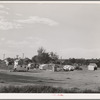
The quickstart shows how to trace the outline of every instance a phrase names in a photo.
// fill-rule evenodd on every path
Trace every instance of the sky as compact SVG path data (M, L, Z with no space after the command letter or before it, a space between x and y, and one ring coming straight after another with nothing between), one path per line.
M37 49L40 47L44 47L48 53L52 51L55 52L61 57L65 59L66 58L100 58L100 4L78 3L0 3L0 59L2 59L4 54L8 57L16 57L16 55L18 55L22 58L22 53L24 53L26 58L27 57L31 58L35 55L37 55Z

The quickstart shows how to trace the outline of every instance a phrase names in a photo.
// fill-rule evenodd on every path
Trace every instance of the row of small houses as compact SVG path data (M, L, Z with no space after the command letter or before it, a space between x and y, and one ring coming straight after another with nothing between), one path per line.
M82 70L82 68L78 66L70 65L65 65L51 64L41 64L37 67L41 70L50 70L55 72L56 71L64 70L65 71L72 71L76 69L81 70ZM13 71L27 71L32 68L34 68L34 64L32 63L27 64L29 65L19 65L19 63L18 63L20 59L16 59L14 62L14 67ZM90 63L88 66L88 70L97 70L97 65L94 63ZM8 61L6 60L5 59L6 65L8 65Z

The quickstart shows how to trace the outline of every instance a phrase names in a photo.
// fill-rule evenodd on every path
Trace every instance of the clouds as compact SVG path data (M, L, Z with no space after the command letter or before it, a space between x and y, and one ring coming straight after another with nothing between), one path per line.
M5 9L9 10L11 8L6 7L2 4L0 4L0 9Z
M48 18L41 18L37 16L29 17L29 18L24 20L22 19L16 20L12 20L12 22L7 20L7 19L4 18L4 16L0 16L0 30L4 30L15 29L24 28L23 24L34 24L38 23L39 24L45 24L49 26L54 26L58 25L58 23ZM17 13L17 16L21 16L21 14L18 15ZM6 12L5 11L5 13L6 13Z
M5 21L7 20L1 19L0 22L0 30L6 30L14 28L13 27L12 23Z
M1 17L0 20L0 30L4 30L15 29L21 28L21 25L17 23L13 22L10 22L5 19L6 18Z
M7 11L1 10L0 9L0 14L9 14Z
M29 55L31 56L36 54L35 52L38 48L42 46L48 51L53 51L66 58L71 57L99 57L100 55L100 50L95 50L100 47L99 43L100 41L99 36L100 38L100 30L99 26L100 11L99 13L100 6L98 5L90 5L86 4L82 5L72 4L42 4L44 5L39 4L35 4L31 3L32 4L26 3L27 4L21 3L16 3L10 4L11 3L7 4L0 5L0 45L1 50L2 48L10 52L17 52L17 54L21 52L27 53L28 57ZM61 50L61 51L58 50L62 49Z
M21 25L18 23L17 23L12 19L9 21L8 22L9 18L9 14L10 16L9 10L11 10L3 5L0 5L0 30L5 30L16 29L21 28Z
M0 8L6 8L4 6L0 4Z
M51 26L55 26L59 24L55 21L51 19L47 18L42 18L38 16L32 16L27 19L26 19L17 20L17 22L22 23L26 24L24 23L29 24L35 24L36 23L41 24L45 24Z
M7 14L9 14L8 10L10 9L4 6L5 5L0 5L0 15L3 14L9 15Z
M50 26L58 26L56 25L60 24L52 19L44 17L36 16L28 15L26 19L25 17L27 14L28 13L24 13L24 16L20 11L19 13L16 9L14 12L14 10L10 8L10 5L9 8L7 6L3 5L0 4L0 30L7 30L18 29L23 28L24 29L25 28L24 25L28 25L28 26L32 24L38 24L36 23L40 24L44 24Z
M23 15L19 13L16 13L15 15L20 17L21 16Z

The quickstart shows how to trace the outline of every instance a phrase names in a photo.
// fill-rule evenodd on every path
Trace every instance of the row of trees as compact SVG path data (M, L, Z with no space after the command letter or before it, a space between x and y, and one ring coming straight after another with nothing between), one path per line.
M72 58L68 58L70 59L64 59L62 63L62 64L66 65L67 64L73 65L74 64L83 65L87 65L91 63L96 63L99 67L100 65L100 59L86 59L82 58L78 59Z
M26 65L30 62L37 64L43 64L52 63L56 63L57 62L59 58L57 54L53 52L46 52L46 50L42 47L37 50L37 55L33 56L32 59L27 58L21 59L23 58L20 59L19 64L22 64L20 65L25 64ZM9 64L13 64L15 59L17 58L13 58L7 57L9 58L6 58L9 63Z
M99 67L100 65L100 59L82 59L84 58L78 59L73 58L65 59L59 59L59 57L56 53L52 52L46 52L46 50L42 47L40 47L37 51L37 55L33 56L32 59L26 58L20 60L20 63L23 64L28 64L30 62L37 64L45 64L49 63L60 64L64 65L68 64L73 65L73 64L84 65L88 65L90 63L96 63ZM10 63L14 63L14 60L16 59L12 58L7 58L7 59Z

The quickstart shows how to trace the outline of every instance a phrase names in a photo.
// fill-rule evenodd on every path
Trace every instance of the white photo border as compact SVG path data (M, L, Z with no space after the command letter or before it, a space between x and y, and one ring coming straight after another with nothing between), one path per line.
M30 94L22 93L0 93L0 99L25 99L23 100L28 99L100 99L100 94L94 93L90 94L92 93L86 93L88 94L84 93L28 93ZM68 3L71 4L69 3L78 4L100 4L100 1L0 1L0 5L2 3Z

